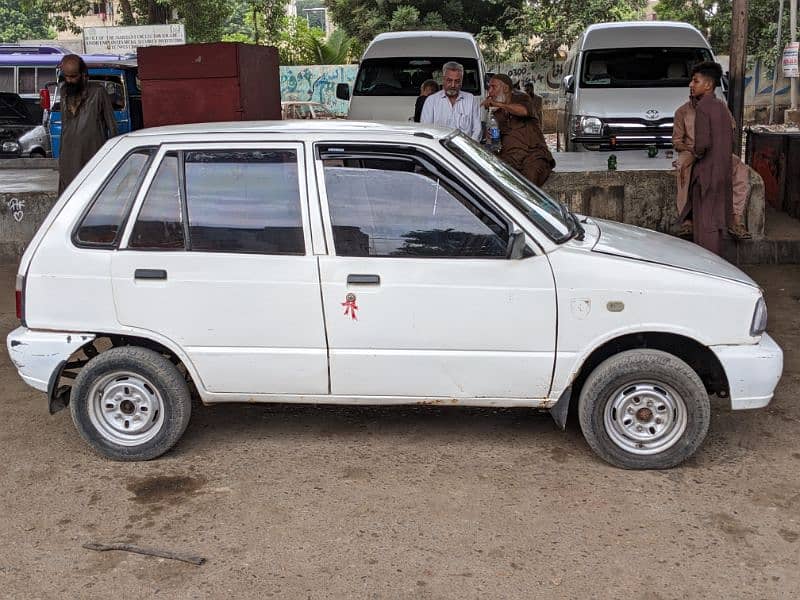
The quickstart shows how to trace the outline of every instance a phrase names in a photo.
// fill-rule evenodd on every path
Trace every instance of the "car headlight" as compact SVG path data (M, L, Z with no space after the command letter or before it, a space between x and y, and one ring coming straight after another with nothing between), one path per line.
M603 129L603 123L600 118L589 116L576 116L573 120L573 131L578 136L601 136Z
M2 151L8 153L14 153L20 151L20 145L16 142L4 142L2 145Z
M767 327L768 316L766 304L762 295L759 299L756 305L749 334L754 337L758 337L764 333Z

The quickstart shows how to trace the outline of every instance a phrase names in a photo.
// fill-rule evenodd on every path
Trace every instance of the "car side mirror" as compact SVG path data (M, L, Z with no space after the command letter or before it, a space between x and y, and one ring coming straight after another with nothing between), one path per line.
M345 83L339 83L336 87L336 95L337 99L344 100L350 100L350 89L349 84Z
M563 79L563 83L566 93L574 93L575 89L574 75L568 74Z
M525 254L526 242L526 235L520 230L515 230L510 235L507 248L507 258L511 260L518 260L523 258Z

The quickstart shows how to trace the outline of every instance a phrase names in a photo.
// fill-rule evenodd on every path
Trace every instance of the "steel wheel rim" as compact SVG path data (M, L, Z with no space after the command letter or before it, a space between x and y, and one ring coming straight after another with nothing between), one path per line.
M102 437L109 441L122 446L138 446L151 440L158 434L164 422L164 409L162 397L158 390L147 378L135 373L119 371L104 376L92 385L89 395L88 411L90 420Z
M680 394L672 387L662 383L650 382L636 382L622 386L616 390L607 403L604 413L605 428L612 442L620 448L635 455L651 455L663 452L675 445L687 429L688 416L685 402Z

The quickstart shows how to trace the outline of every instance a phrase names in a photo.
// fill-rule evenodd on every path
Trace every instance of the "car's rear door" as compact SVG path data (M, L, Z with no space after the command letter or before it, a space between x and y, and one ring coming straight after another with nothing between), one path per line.
M206 390L216 393L251 394L328 394L327 355L316 258L311 254L304 158L301 143L256 143L173 144L162 146L144 183L112 266L114 297L120 324L157 333L180 345L194 363Z

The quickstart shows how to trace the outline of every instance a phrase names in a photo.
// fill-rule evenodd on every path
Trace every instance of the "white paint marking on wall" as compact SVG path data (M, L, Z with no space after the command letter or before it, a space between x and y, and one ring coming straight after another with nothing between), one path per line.
M20 222L23 220L24 216L25 200L20 199L13 197L7 201L8 208L16 222Z

